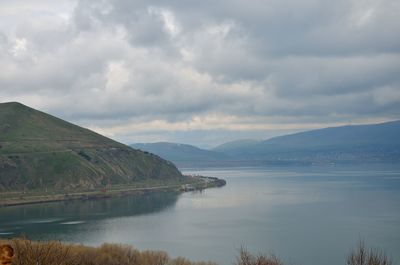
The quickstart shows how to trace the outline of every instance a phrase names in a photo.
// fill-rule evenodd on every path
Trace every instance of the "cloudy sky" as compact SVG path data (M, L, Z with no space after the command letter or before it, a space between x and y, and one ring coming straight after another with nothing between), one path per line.
M337 125L381 122L400 118L400 0L250 0L155 1L129 0L1 0L0 8L0 102L17 101L97 131L125 143L167 141L190 143L205 147L241 138L263 139L290 132Z

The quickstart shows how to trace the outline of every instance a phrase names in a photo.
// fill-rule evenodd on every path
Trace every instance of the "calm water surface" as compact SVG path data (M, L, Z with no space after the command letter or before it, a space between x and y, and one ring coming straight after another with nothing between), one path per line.
M182 169L186 173L192 173L220 177L227 180L227 186L199 192L181 194L161 193L139 197L115 198L95 201L50 203L46 204L0 208L0 237L8 237L24 234L32 239L39 240L54 239L69 242L76 242L92 245L98 245L104 242L113 242L130 244L140 249L166 250L173 257L184 256L194 260L211 260L223 265L233 264L238 248L243 245L253 252L276 253L288 264L311 265L322 265L345 264L345 256L361 237L369 245L383 248L399 265L400 259L400 165L389 166L293 167L210 169Z

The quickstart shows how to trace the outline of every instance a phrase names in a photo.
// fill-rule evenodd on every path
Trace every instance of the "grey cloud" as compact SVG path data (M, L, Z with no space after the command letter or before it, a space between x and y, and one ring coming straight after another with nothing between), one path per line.
M61 6L70 6L64 10L53 3L43 15L40 10L44 8L46 1L37 7L20 2L8 3L8 13L0 12L5 19L0 24L0 85L1 89L0 100L18 100L69 119L87 124L121 124L134 121L164 120L171 122L186 122L198 117L217 114L236 117L246 123L248 118L255 125L267 122L263 118L271 118L274 123L309 123L313 121L338 122L342 119L354 120L368 118L396 119L400 117L400 36L394 32L400 32L400 3L394 0L370 1L343 0L333 1L301 0L199 1L81 0L71 9L71 1Z
M380 55L369 57L360 57L356 56L327 58L311 58L303 57L291 58L277 62L271 77L272 81L277 88L277 94L281 96L287 97L291 96L301 98L310 95L330 95L355 93L369 91L387 85L394 85L399 86L400 66L400 55L391 54L389 55Z

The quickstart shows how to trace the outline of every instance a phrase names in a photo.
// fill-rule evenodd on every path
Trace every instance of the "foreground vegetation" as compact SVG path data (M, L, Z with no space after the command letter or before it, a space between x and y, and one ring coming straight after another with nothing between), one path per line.
M368 249L365 245L361 240L356 249L351 251L347 258L346 265L392 265L393 263L384 252L383 250L377 249ZM265 255L261 254L257 255L253 255L243 248L240 249L240 254L235 265L284 265L281 259L274 255Z
M191 262L185 258L179 257L173 259L169 257L167 253L160 251L140 251L130 246L117 244L104 244L99 247L91 247L80 245L67 245L56 241L44 242L35 242L25 239L21 239L17 238L10 241L4 241L1 243L9 243L13 248L15 253L11 264L18 265L215 265L215 263L209 262Z
M174 258L170 258L167 253L160 251L140 251L128 245L114 244L105 243L99 247L91 247L80 245L63 244L55 241L43 242L34 242L27 239L16 238L11 240L0 240L0 245L5 244L10 244L14 250L14 256L12 260L12 264L17 265L217 265L212 262L192 262L187 259L182 257ZM347 265L392 265L393 263L382 250L376 249L368 249L363 242L360 242L357 248L350 253L347 258ZM285 265L276 255L254 255L242 247L234 265Z
M356 249L354 250L348 255L347 260L347 265L390 265L394 263L388 258L388 257L383 250L379 249L368 249L363 241L360 241Z

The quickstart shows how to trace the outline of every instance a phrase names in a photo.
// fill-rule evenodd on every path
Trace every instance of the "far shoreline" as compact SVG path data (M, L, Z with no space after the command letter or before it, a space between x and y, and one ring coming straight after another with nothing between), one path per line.
M75 201L80 200L84 201L89 200L96 200L117 197L121 197L137 195L143 195L156 192L177 192L181 193L191 191L201 190L210 188L226 186L226 181L215 177L199 176L188 176L193 179L197 179L197 181L177 183L179 184L144 187L128 187L123 189L111 190L98 189L84 192L80 191L73 193L67 193L26 196L27 197L22 196L18 198L0 199L0 208L22 205L39 204L44 203L68 201Z

